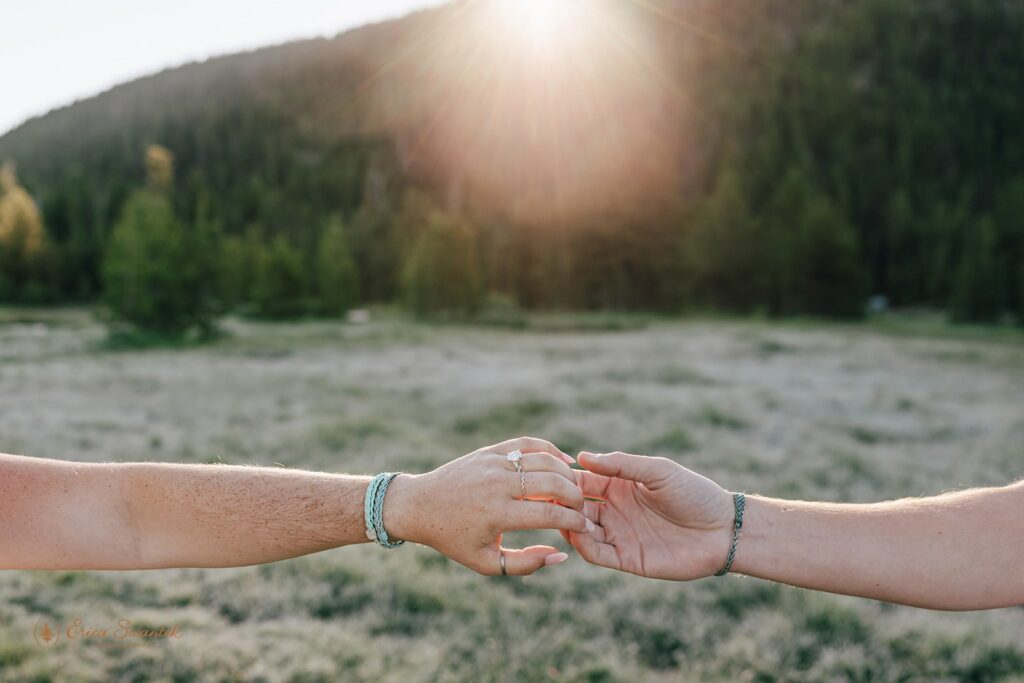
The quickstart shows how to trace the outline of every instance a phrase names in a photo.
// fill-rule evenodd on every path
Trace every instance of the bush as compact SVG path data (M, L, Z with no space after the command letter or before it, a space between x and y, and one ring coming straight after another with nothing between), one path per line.
M317 307L320 313L332 316L343 315L354 306L358 298L358 274L348 246L345 228L339 220L333 219L321 235L316 260Z
M402 281L404 297L411 310L419 317L443 316L448 317L465 317L475 315L480 309L483 296L479 267L475 232L467 223L436 211L431 215L414 244L404 264Z

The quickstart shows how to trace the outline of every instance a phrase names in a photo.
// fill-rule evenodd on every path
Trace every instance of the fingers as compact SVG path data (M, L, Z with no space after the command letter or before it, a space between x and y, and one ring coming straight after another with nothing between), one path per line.
M532 546L521 549L502 549L494 554L493 564L497 570L495 574L500 576L500 553L504 552L506 574L510 576L522 576L529 575L546 566L551 566L562 563L568 558L568 554L559 551L555 548L550 546Z
M578 486L558 474L547 472L525 472L525 490L527 500L553 501L565 506L579 511L583 509L584 497ZM512 498L521 499L523 495L522 481L518 474L509 474L509 493Z
M593 564L614 569L621 569L621 561L615 547L602 541L597 533L581 534L569 531L569 540L578 553L587 561Z
M529 453L523 455L520 461L521 467L528 472L550 472L557 473L573 484L577 485L577 480L573 470L563 461L547 453ZM506 470L517 471L514 465L506 459L503 464Z
M581 511L587 519L598 525L598 531L604 531L599 527L602 523L602 514L606 508L604 503L596 501L586 500L583 508Z
M520 450L523 454L532 453L547 453L568 464L575 462L573 458L560 450L552 443L545 440L532 437L519 437L519 438L507 440L489 448L504 455L514 450Z
M635 455L618 452L603 454L596 454L582 451L579 458L579 464L590 472L608 477L617 477L647 484L659 482L669 476L678 465L672 461L664 458Z
M506 520L507 530L532 529L561 529L582 533L586 533L593 529L594 525L583 514L577 510L551 503L532 501L514 503L513 511Z
M572 470L572 473L575 477L577 485L581 490L583 495L588 498L605 498L609 486L612 480L606 476L585 470Z

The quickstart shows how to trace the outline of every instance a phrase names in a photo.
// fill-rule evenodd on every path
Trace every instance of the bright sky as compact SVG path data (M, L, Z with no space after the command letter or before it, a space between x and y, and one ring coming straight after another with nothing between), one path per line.
M192 61L305 37L332 36L343 30L439 3L435 0L179 0L172 2L152 2L144 0L26 0L5 3L3 13L3 36L0 40L0 136L32 116L98 93L133 78Z

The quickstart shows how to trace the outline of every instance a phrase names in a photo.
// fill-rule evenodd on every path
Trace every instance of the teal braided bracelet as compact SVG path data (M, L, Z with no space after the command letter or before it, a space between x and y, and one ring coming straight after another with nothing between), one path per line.
M392 472L377 474L371 481L367 489L364 501L364 518L367 538L386 548L395 548L403 544L401 540L396 542L390 541L383 524L383 506L387 489L391 482L400 473Z
M715 573L715 576L722 576L730 572L734 561L741 529L743 522L743 515L745 508L745 495L742 493L732 493L733 498L735 513L731 545L726 560L725 564L722 569Z

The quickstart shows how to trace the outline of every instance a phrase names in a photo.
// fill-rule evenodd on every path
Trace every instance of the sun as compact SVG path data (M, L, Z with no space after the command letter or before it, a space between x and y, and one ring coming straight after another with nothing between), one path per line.
M495 0L504 31L524 48L547 51L551 51L567 33L572 31L579 18L578 0Z

